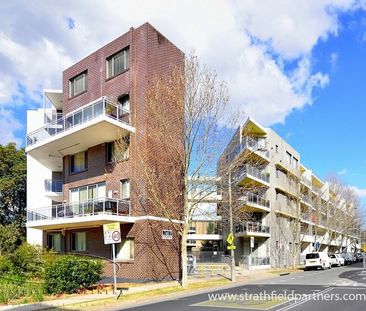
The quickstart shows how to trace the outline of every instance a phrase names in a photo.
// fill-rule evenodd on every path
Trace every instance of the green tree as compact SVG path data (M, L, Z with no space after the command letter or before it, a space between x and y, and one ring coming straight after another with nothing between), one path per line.
M16 222L21 226L23 226L25 221L26 195L26 156L24 148L20 149L17 149L15 143L10 143L4 146L0 144L0 224L5 225Z
M13 142L6 145L0 145L0 254L6 252L11 253L23 242L25 234L26 200L26 156L24 148L18 150Z

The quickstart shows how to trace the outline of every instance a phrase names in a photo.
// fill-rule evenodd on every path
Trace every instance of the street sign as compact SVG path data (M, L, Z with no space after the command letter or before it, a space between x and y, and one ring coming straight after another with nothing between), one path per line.
M236 248L237 247L233 245L230 245L226 247L228 248L226 249L231 250L235 250Z
M104 239L104 244L110 244L121 243L121 239L120 224L119 222L114 222L116 223L111 223L103 225Z
M230 232L227 238L227 243L231 245L233 244L234 240L234 235L231 233Z
M103 226L104 240L104 244L112 244L113 267L114 290L114 294L117 294L117 287L116 266L116 253L115 244L117 243L121 243L121 236L120 225L119 221L114 223L104 224Z

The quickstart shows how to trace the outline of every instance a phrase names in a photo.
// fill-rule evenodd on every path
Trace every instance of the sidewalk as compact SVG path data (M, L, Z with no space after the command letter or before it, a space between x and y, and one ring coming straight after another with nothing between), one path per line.
M172 281L161 283L153 283L137 285L124 290L123 288L121 297L119 301L113 301L115 296L110 293L106 294L79 295L31 304L0 306L0 311L11 310L29 311L64 308L65 309L85 309L102 310L107 303L112 308L124 307L138 303L157 301L164 299L168 299L177 298L192 294L196 294L210 290L215 290L222 289L260 280L273 278L279 275L274 269L264 270L250 270L237 269L236 274L236 282L232 283L227 279L228 275L222 276L200 277L200 275L195 275L189 276L189 285L193 288L181 289L178 281ZM157 291L156 295L151 296L152 291ZM144 292L149 295L135 295ZM209 286L210 282L214 285Z

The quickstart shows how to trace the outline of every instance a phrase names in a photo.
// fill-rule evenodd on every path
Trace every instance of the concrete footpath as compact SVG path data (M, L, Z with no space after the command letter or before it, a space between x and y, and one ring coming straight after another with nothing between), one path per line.
M95 305L98 310L97 303L107 299L106 304L110 304L115 306L119 305L119 301L113 302L114 295L112 293L104 294L102 294L77 295L36 303L28 304L0 306L0 311L11 310L31 311L35 310L58 309L85 309ZM237 273L237 279L235 283L228 283L217 286L188 289L177 291L176 293L164 294L146 298L146 300L153 301L158 301L164 297L181 296L183 295L196 294L200 291L216 290L230 286L236 286L244 283L253 282L259 280L267 279L278 276L278 273L273 272L273 270L267 270L263 271L259 270L252 271L240 270ZM146 292L156 290L179 286L178 281L173 281L169 282L143 284L125 289L122 290L122 296L126 295ZM207 281L223 280L223 277L215 277L203 278L198 275L189 277L189 284L200 283ZM129 301L121 301L121 304L125 307L136 302L136 299ZM143 294L139 299L140 302L144 300Z

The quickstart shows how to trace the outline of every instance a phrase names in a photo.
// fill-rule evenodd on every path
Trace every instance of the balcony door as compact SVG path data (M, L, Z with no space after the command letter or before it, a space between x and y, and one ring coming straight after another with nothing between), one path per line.
M103 211L104 198L106 197L106 189L104 181L103 183L94 184L80 187L76 188L70 190L70 205L73 215L85 215L95 214Z

